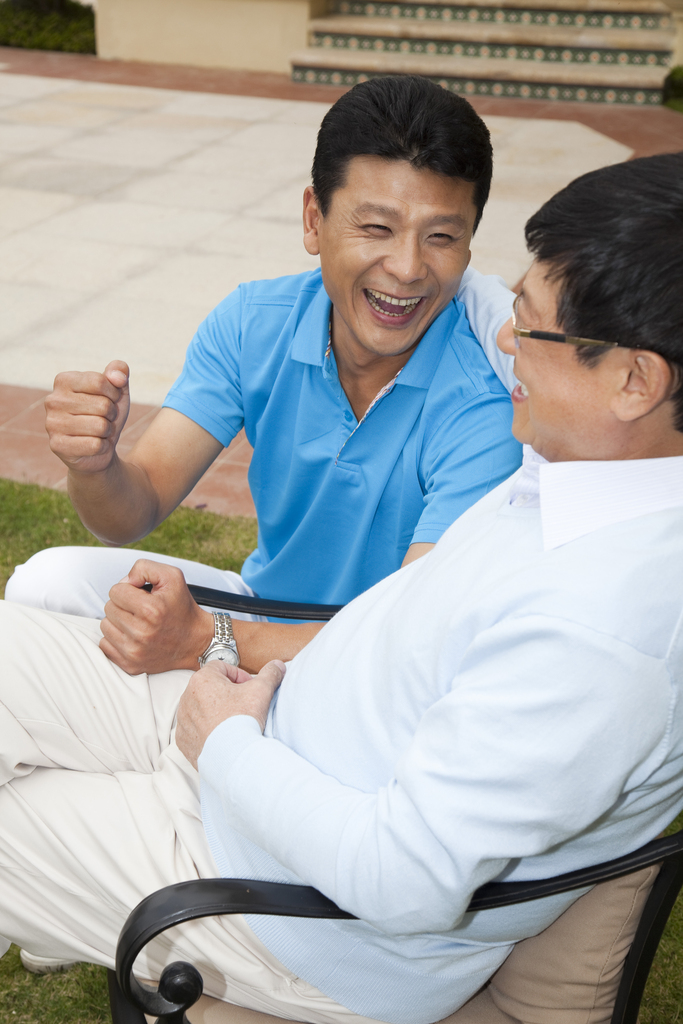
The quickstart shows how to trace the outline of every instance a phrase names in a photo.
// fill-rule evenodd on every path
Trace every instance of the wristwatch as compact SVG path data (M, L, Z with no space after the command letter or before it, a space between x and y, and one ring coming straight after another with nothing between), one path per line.
M233 633L231 616L226 613L214 611L214 636L208 647L199 657L199 663L202 668L210 661L218 660L237 667L240 662L239 652Z

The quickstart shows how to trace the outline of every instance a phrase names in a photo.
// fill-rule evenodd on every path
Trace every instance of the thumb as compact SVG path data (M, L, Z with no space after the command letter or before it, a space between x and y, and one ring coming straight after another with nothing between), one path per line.
M125 580L133 586L140 588L149 583L156 587L161 584L168 583L173 580L185 580L182 571L172 566L146 559L139 559L134 564Z
M286 664L280 660L273 660L262 667L256 678L261 679L269 685L274 693L280 685L286 673Z
M120 360L112 360L104 370L104 374L107 378L116 388L125 389L127 390L130 370L127 364Z

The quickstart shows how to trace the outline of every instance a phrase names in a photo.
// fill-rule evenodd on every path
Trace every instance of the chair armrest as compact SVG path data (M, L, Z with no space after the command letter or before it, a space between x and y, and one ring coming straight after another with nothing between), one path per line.
M156 991L138 982L132 972L135 959L146 944L163 931L185 921L203 917L225 914L262 914L297 917L353 919L354 915L340 909L329 899L312 887L238 879L213 878L193 880L165 887L142 900L129 916L119 937L116 954L116 977L121 991L128 1001L149 1015L177 1016L180 1024L183 1012L195 1003L202 992L202 978L193 966L179 962L165 968Z
M654 840L634 852L601 864L580 869L547 879L516 882L490 882L479 888L474 894L468 908L469 911L478 911L498 908L592 886L601 882L624 876L683 852L683 829L674 835Z
M311 604L282 601L275 601L207 588L189 584L188 589L196 602L213 608L284 618L312 621L326 621L332 618L344 605Z
M182 922L207 916L236 913L335 919L355 919L354 915L342 910L313 887L249 880L216 878L188 881L166 887L148 896L131 912L121 932L116 951L116 977L121 991L128 1001L146 1013L160 1015L171 1024L183 1024L183 1013L200 998L203 983L198 971L193 966L180 962L167 966L155 991L137 981L132 972L134 961L146 944L163 931ZM683 830L674 835L654 840L634 852L607 862L547 879L517 882L487 883L475 892L468 907L469 912L498 908L591 886L600 882L626 875L649 865L683 854Z

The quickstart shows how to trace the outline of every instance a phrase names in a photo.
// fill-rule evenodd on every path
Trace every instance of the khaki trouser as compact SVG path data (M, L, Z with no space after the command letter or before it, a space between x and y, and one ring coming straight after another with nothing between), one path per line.
M117 938L127 915L143 897L169 883L218 875L201 823L198 775L173 743L174 712L191 673L185 670L131 678L107 660L98 648L99 628L97 621L53 614L0 601L0 956L12 941L38 955L88 961L112 968ZM207 994L256 1010L313 1024L365 1022L280 965L238 915L194 921L173 929L149 945L138 961L137 971L142 977L158 978L164 965L180 958L194 963L203 975Z

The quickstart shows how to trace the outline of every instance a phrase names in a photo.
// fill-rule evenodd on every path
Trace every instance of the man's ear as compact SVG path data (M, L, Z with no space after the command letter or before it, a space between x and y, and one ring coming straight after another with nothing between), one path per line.
M613 412L623 422L631 422L647 415L669 399L675 384L672 370L666 360L659 354L648 350L624 349L622 351L626 357L625 375L622 385L614 397Z
M319 228L323 219L312 186L306 186L303 197L303 239L305 248L310 255L316 256L320 254L319 235Z

